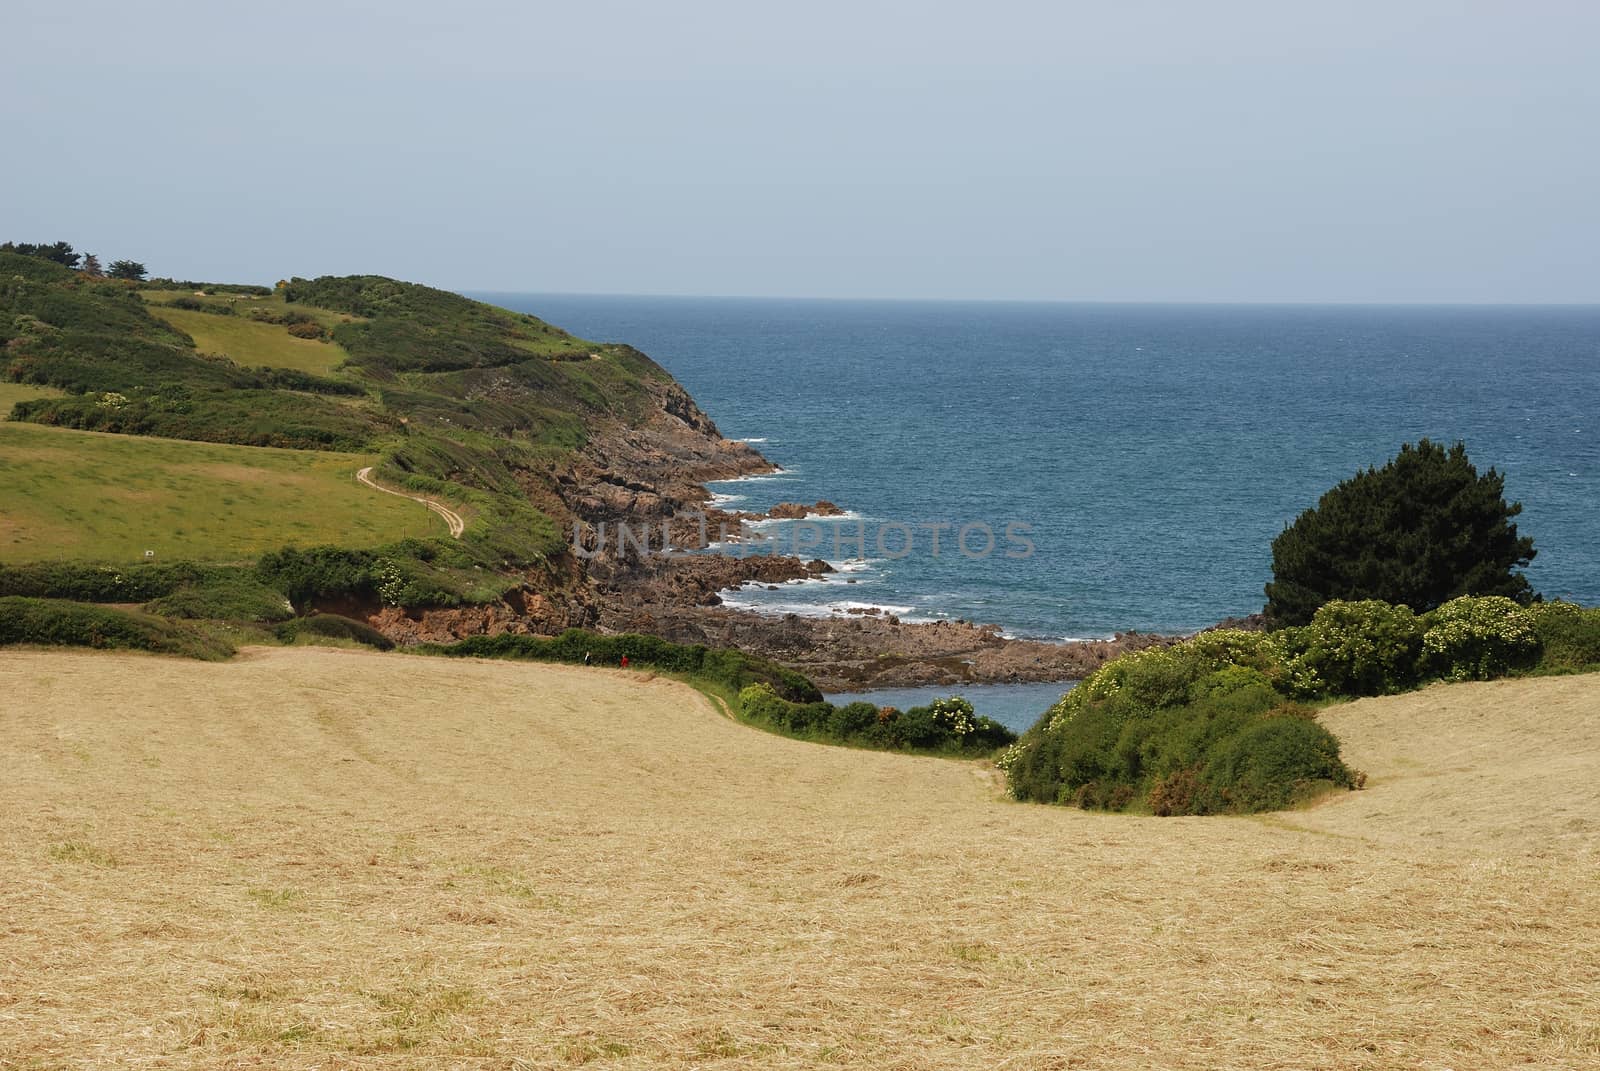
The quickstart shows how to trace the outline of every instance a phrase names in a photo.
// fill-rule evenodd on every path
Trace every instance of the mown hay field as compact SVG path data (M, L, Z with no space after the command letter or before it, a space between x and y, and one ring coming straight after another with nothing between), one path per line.
M82 431L7 421L0 423L0 562L85 559L110 562L137 562L151 549L159 560L232 561L290 544L374 546L408 536L443 536L446 526L421 504L366 488L354 480L356 470L379 459L365 455L204 443Z
M1337 708L1325 715L1370 786L1303 811L1255 818L1162 819L1103 815L1008 802L985 765L807 745L733 724L686 686L629 672L296 648L252 651L225 665L99 653L0 651L0 1067L327 1068L723 1067L1002 1068L1580 1068L1600 1065L1600 676L1452 686Z

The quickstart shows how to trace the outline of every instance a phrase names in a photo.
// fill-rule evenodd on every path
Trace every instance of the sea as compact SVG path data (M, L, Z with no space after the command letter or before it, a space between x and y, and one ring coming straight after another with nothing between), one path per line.
M1600 306L1269 306L791 300L500 293L472 295L549 320L585 338L631 343L670 370L728 437L747 440L782 469L778 473L710 485L726 508L761 512L780 502L836 502L843 517L763 525L764 542L718 546L725 553L795 552L832 561L839 572L823 580L725 592L725 603L763 613L825 614L874 609L910 621L957 619L994 624L1008 635L1056 640L1103 637L1122 631L1188 632L1262 608L1274 537L1333 485L1423 437L1465 444L1474 463L1504 474L1506 497L1523 505L1518 530L1536 541L1528 579L1544 595L1600 604ZM1039 713L1061 686L1002 704Z

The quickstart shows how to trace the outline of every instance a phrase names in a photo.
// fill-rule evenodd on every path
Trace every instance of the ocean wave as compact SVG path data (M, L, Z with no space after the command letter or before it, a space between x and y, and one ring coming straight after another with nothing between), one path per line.
M796 475L801 470L784 468L780 466L770 472L744 475L726 479L706 481L707 486L715 484L751 483L780 480Z
M835 617L880 616L893 615L908 621L915 620L909 616L915 608L911 606L873 603L847 600L826 602L808 602L752 597L755 593L744 594L745 588L728 590L721 593L724 606L770 616L784 616L788 614L804 617L820 619ZM863 611L874 610L879 612L871 615L848 612L852 610ZM759 585L760 590L765 590L765 585Z
M747 437L745 438L736 438L731 441L751 444L766 443L770 440L765 437Z

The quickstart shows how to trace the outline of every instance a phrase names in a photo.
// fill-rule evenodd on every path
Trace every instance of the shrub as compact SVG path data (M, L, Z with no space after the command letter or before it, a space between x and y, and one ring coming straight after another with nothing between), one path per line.
M321 339L326 333L320 324L307 320L291 323L286 329L290 335L302 339Z
M184 586L170 594L151 601L143 608L148 612L179 618L263 622L278 622L293 616L293 607L283 594L270 588L251 575L235 572L209 582Z
M183 587L221 581L241 571L228 567L202 566L192 563L141 564L118 566L78 562L41 562L10 566L0 565L0 596L19 596L92 602L139 603L169 595Z
M231 644L185 624L141 613L75 602L7 596L0 598L0 644L35 644L148 650L210 660L222 660L235 653Z
M1279 662L1280 638L1227 632L1200 636L1166 648L1141 650L1108 663L1061 699L999 762L1014 798L1120 810L1141 798L1158 815L1263 810L1296 798L1313 783L1353 785L1353 776L1338 759L1336 742L1307 718L1297 718L1278 685L1290 675ZM1314 730L1269 728L1269 722L1303 720ZM1324 751L1311 755L1309 740L1333 744L1331 763ZM1284 741L1298 741L1299 752Z
M756 683L742 689L738 699L745 718L786 733L825 741L877 748L980 755L1015 741L1015 734L993 720L975 715L970 703L956 696L902 712L861 702L839 707L820 701L798 703L783 699L768 684Z
M375 556L369 552L324 546L310 549L288 548L266 554L258 561L257 571L264 583L284 594L298 611L305 611L314 599L370 599L376 595L377 579L374 574Z
M1540 668L1567 672L1600 666L1600 608L1585 608L1559 600L1535 605L1531 608L1535 630L1541 644Z
M587 653L597 665L616 665L625 654L632 665L697 676L737 692L754 683L764 683L783 700L803 704L820 702L821 694L814 684L802 675L760 657L735 650L717 650L698 645L680 645L656 637L631 634L603 635L571 628L554 638L506 634L471 637L450 645L423 647L423 651L450 656L515 658L582 664Z
M873 734L880 724L880 709L869 702L859 701L835 708L828 724L828 735L844 740L867 737Z
M283 642L292 643L304 637L320 637L350 640L385 651L392 650L395 645L392 640L376 629L365 623L334 614L318 613L310 616L293 619L279 626L275 633Z
M1167 816L1208 813L1216 809L1215 801L1210 788L1201 778L1198 770L1192 767L1186 767L1174 771L1152 785L1147 796L1147 802L1153 814L1163 817Z
M1366 696L1395 693L1417 684L1418 658L1422 648L1423 626L1410 609L1375 600L1350 601L1334 600L1317 609L1311 623L1298 635L1298 649L1291 660L1301 660L1320 683L1321 690L1334 695Z
M1260 720L1220 743L1200 777L1230 810L1251 811L1278 809L1294 804L1320 782L1346 788L1355 787L1355 776L1341 761L1337 739L1308 715L1290 711Z
M1423 637L1423 662L1428 671L1453 681L1494 679L1513 670L1532 666L1537 658L1539 643L1534 614L1505 596L1463 596L1444 604L1426 617L1427 629Z

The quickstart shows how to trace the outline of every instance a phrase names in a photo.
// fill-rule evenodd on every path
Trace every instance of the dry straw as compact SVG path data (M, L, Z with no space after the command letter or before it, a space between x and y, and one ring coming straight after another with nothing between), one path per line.
M1008 803L983 765L810 746L736 726L683 686L617 671L449 661L300 648L253 652L222 666L134 656L0 652L0 1068L858 1067L863 1068L1447 1068L1600 1067L1600 677L1445 687L1338 708L1325 715L1370 786L1307 811L1250 819L1135 819Z

